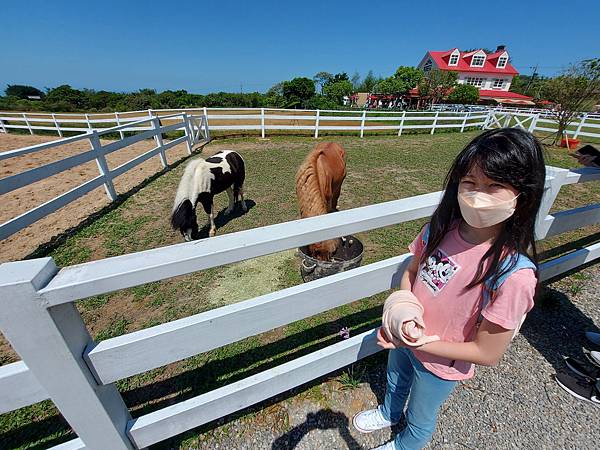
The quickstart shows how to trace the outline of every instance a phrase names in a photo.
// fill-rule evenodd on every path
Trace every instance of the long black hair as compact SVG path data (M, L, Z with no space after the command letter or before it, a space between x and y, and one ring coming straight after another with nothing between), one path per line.
M459 154L454 161L446 177L444 184L445 191L439 205L431 218L427 245L421 257L421 262L425 261L435 250L458 219L462 219L457 197L460 180L467 174L472 167L478 166L486 176L493 180L511 185L519 192L515 213L504 222L502 230L480 261L473 279L466 289L476 286L489 279L493 284L504 274L509 272L515 266L517 253L528 254L537 266L537 255L534 233L536 217L540 206L544 190L545 172L543 149L539 141L529 132L516 128L501 128L484 132L472 140ZM509 265L500 267L503 259L510 256Z

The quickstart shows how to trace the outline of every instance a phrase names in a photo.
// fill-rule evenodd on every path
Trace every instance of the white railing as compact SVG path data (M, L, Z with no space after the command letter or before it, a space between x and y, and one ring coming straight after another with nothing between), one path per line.
M99 186L104 185L109 200L113 201L118 197L113 184L114 178L130 170L153 156L159 156L163 168L167 167L166 151L185 141L189 155L193 145L208 141L210 137L205 116L191 116L184 112L160 117L149 116L114 127L88 130L83 134L37 145L0 153L0 161L59 147L79 141L89 141L91 149L87 151L4 178L0 179L0 196L30 184L50 177L95 159L99 172L98 176L0 225L0 240L6 238L51 213L76 200ZM156 147L112 169L108 167L106 156L145 139L155 139ZM168 142L163 142L162 133L183 130L185 135ZM100 136L120 133L121 139L103 144L100 140ZM126 137L124 132L134 132L137 133ZM162 121L170 123L163 126Z
M405 254L307 283L96 343L91 338L74 304L77 300L269 254L344 235L353 234L427 217L434 212L442 192L428 194L240 232L95 261L58 269L51 257L0 264L0 330L23 360L0 367L0 414L50 398L79 437L56 448L123 449L142 448L186 431L281 393L357 361L378 351L372 330L233 383L133 419L113 382L187 358L384 291L397 286L410 255ZM591 169L570 170L548 167L545 192L535 233L540 239L600 222L600 203L548 215L562 185L600 180L600 171ZM600 244L597 243L541 264L541 279L546 280L600 257Z
M175 113L200 114L206 117L212 131L218 130L237 131L258 131L263 138L272 130L309 132L318 138L320 132L327 131L357 132L362 138L366 132L388 130L394 130L399 136L406 130L426 129L433 134L436 130L449 128L463 131L467 128L480 128L485 122L488 112L448 112L402 111L398 112L357 110L293 110L266 108L187 108L181 109L134 111L110 114L57 114L0 112L0 132L15 129L26 129L32 134L37 130L53 131L62 136L64 132L88 131L94 129L100 130L110 124L136 121L149 116L161 117Z
M504 112L490 111L484 128L494 128L512 126L520 127L534 133L557 133L558 129L558 123L549 116L541 113L532 114L526 113ZM566 134L575 139L581 136L591 138L600 139L600 115L589 113L581 113L574 121L570 123L565 131Z
M492 108L482 111L449 112L437 111L337 110L292 110L268 108L189 108L180 109L132 111L112 114L60 114L0 112L0 132L12 129L27 129L32 134L37 130L56 131L61 137L66 130L71 132L97 130L104 130L107 125L136 122L147 117L166 117L173 114L205 115L211 131L256 131L263 138L271 131L294 131L311 134L317 138L321 132L355 132L361 137L370 132L392 131L399 136L405 131L418 130L432 134L441 129L449 129L462 132L466 129L487 128L510 122L513 117L528 123L527 129L533 132L556 132L556 124L549 110L537 109ZM575 137L582 136L600 138L600 113L581 113L566 131Z

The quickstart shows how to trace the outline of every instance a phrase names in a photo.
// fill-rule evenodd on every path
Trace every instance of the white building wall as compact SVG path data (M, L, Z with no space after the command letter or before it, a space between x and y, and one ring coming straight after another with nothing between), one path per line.
M483 78L483 84L478 88L485 90L495 90L493 87L493 83L494 79L499 78L504 80L504 84L502 88L496 90L508 91L510 87L512 80L513 76L511 75L488 74L484 73L463 72L459 72L457 83L461 84L465 84L467 78Z

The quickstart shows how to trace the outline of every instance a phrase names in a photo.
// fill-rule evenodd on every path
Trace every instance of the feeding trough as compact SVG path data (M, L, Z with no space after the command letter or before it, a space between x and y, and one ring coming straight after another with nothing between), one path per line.
M363 244L355 237L351 235L338 238L339 244L335 252L331 257L330 260L324 261L313 258L308 253L308 246L300 247L298 255L301 259L300 271L304 282L308 282L337 273L349 270L360 266L362 261L363 253Z

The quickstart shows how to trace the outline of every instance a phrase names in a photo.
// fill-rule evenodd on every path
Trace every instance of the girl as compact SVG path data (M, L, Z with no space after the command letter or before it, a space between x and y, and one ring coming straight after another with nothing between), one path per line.
M537 281L536 250L534 236L535 219L540 206L544 188L545 168L542 147L532 134L517 128L505 128L485 132L476 137L456 158L446 178L443 197L431 220L408 248L414 255L401 281L400 289L412 291L424 307L424 319L427 334L440 336L440 340L422 345L414 350L404 347L396 348L381 327L377 332L378 344L385 349L390 349L387 370L387 387L384 403L375 409L360 412L353 419L354 427L365 434L400 422L407 399L406 426L392 441L377 448L381 450L421 449L430 440L435 428L437 412L458 381L471 378L474 374L474 364L492 366L498 363L527 312L532 308Z

